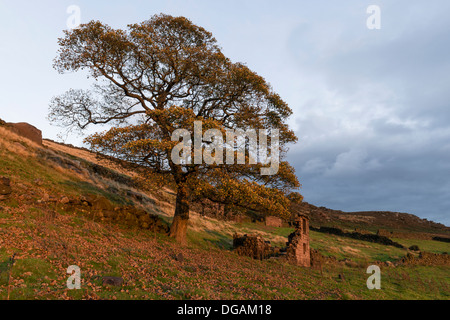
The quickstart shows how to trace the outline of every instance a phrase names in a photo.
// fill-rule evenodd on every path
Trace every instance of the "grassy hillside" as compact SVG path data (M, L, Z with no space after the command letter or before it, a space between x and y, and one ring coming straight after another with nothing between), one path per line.
M293 229L267 227L261 224L227 222L201 217L193 211L188 235L189 245L181 247L163 234L118 223L104 222L92 219L86 211L63 204L64 197L74 198L89 194L103 195L116 206L133 205L159 216L169 224L173 213L174 197L169 188L159 187L159 192L139 190L133 181L134 173L106 160L100 160L86 150L72 148L47 141L41 147L11 133L0 126L0 175L11 179L12 194L9 198L0 201L0 299L450 299L450 266L403 266L389 267L383 262L400 260L407 254L408 250L315 232L311 232L311 247L332 259L319 270L294 266L275 258L261 261L236 255L232 250L232 234L237 233L259 234L274 245L282 246ZM406 246L418 245L420 249L436 253L449 252L450 244L431 240L395 239ZM382 290L367 290L367 266L375 263L381 266ZM80 290L67 290L67 268L70 264L81 267L82 285ZM121 276L125 283L121 288L101 284L103 276Z

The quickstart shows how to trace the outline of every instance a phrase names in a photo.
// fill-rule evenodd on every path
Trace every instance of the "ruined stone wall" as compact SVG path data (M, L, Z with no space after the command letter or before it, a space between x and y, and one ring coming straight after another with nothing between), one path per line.
M58 203L63 206L67 210L75 210L83 212L90 218L96 221L107 222L112 222L131 227L135 227L160 233L168 233L169 228L162 220L159 216L147 212L143 209L133 206L115 206L106 198L102 196L90 194L74 198L69 198L65 196L60 199L55 198L47 194L45 194L43 198L38 202L46 204L53 203Z
M377 230L377 235L384 236L390 238L411 239L432 240L450 242L450 235L446 236L444 236L437 234L430 233L416 232L394 232L382 229Z
M295 227L295 231L288 236L287 248L279 248L271 247L270 242L265 240L259 236L251 236L234 234L233 239L233 247L235 252L240 255L247 256L257 259L266 259L272 257L276 257L285 259L292 264L305 267L311 267L312 265L316 268L321 268L322 260L320 253L314 251L315 255L311 260L312 250L310 249L309 228L309 219L305 216L296 216L291 224Z
M355 227L354 232L362 234L372 234L372 232L370 232L370 231L358 228L356 228Z
M286 252L286 256L289 262L299 266L310 267L311 263L310 249L309 230L309 220L304 216L300 216L295 219L293 223L295 230L292 234L289 235L288 239Z
M267 258L274 254L273 249L269 242L264 241L262 237L258 236L254 236L242 235L234 234L233 239L233 247L236 253L242 256L248 256L257 259L262 260Z
M213 202L207 199L203 199L196 201L191 202L191 210L192 210L198 213L202 216L210 217L219 220L225 221L246 222L250 222L253 220L242 210L238 210L235 208L231 208L231 206Z

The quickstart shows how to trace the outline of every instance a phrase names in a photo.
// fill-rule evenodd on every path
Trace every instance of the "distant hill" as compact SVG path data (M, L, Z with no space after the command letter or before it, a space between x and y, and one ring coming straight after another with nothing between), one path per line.
M313 226L328 226L339 227L347 229L361 229L369 231L376 232L382 228L383 231L405 233L411 232L418 233L428 233L431 235L448 235L450 238L450 228L440 223L433 222L426 219L422 219L412 214L406 213L382 211L343 212L343 211L330 209L325 207L318 207L306 202L293 205L293 210L309 215Z

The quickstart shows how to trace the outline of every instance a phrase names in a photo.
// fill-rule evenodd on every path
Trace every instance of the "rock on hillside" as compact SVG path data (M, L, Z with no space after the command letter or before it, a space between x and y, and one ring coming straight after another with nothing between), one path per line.
M4 126L4 127L20 136L24 137L40 145L42 145L42 131L33 126L27 123L21 122L23 123L8 123L0 119L0 126Z

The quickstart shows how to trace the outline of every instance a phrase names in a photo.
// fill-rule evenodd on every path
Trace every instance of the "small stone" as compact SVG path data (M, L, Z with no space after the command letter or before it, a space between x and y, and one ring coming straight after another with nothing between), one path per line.
M395 265L390 261L386 261L386 265L389 267L395 267Z
M12 190L10 184L10 179L5 177L1 177L0 180L0 195L8 195L12 193Z
M112 286L116 286L118 287L122 286L124 282L123 278L119 277L114 277L106 276L102 278L103 287L104 286L108 285Z
M85 196L81 196L80 199L81 203L85 206L92 206L93 201L95 200L95 196L91 195L87 195Z
M60 202L63 204L67 204L71 201L70 200L68 197L64 196L65 197L61 198Z
M184 257L182 253L177 253L179 254L174 254L173 257L175 260L179 262L183 262L184 261Z

